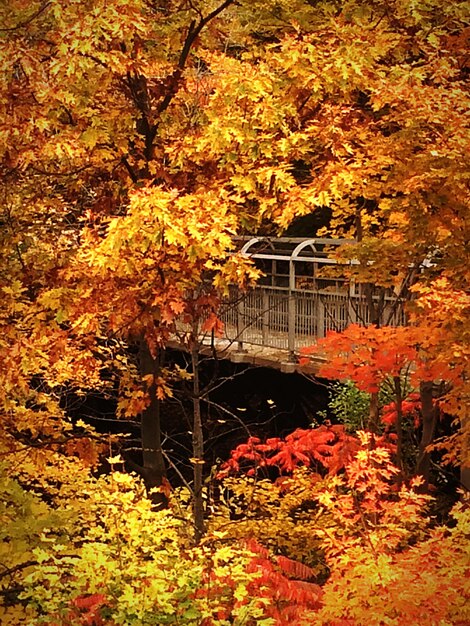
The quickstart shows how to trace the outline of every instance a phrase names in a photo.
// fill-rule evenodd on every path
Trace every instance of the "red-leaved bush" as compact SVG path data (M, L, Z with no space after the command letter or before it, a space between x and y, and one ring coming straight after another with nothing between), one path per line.
M290 473L300 465L326 471L331 474L335 474L345 466L353 457L359 447L359 442L357 438L347 433L343 425L323 425L313 429L297 429L283 439L277 437L268 439L264 443L257 437L250 437L246 443L240 445L232 451L230 459L223 465L219 474L219 478L232 474L243 472L253 476L260 468L277 467L281 474Z

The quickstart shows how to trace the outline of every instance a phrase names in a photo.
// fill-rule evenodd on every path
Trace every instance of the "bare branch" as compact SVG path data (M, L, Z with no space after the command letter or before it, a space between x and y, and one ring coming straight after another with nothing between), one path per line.
M5 569L0 572L0 579L14 574L17 572L27 568L34 565L38 565L38 562L34 560L29 560L19 564L15 565L15 566L10 568L6 568L3 564L0 564Z

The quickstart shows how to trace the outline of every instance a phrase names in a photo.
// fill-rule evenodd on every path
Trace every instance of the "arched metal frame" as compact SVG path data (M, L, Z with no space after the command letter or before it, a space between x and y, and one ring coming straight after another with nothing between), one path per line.
M292 254L291 259L289 263L289 287L291 290L296 288L296 282L295 261L299 260L300 252L307 247L311 248L312 252L317 252L314 242L314 240L306 240L306 241L299 243L295 248Z
M296 347L296 335L299 294L299 289L296 272L297 263L304 262L312 265L312 283L307 289L319 291L315 279L319 267L327 265L337 265L337 261L331 258L325 248L337 247L354 242L350 240L339 240L319 238L272 238L259 236L239 241L241 253L254 261L263 262L265 270L267 261L271 276L266 277L267 284L259 287L261 300L255 305L245 307L245 302L239 308L239 314L245 320L249 315L248 311L257 310L262 320L263 343L268 340L267 334L270 327L270 318L273 307L271 302L275 299L283 313L278 313L285 320L287 335L287 348L293 359ZM288 273L278 273L278 266L281 262L285 262ZM243 341L239 339L239 346L243 346ZM285 284L278 284L282 278ZM306 295L308 299L313 297ZM308 290L304 289L305 295Z
M323 248L327 247L331 248L354 243L354 240L317 238L282 238L272 239L268 237L253 237L245 241L240 249L242 254L254 260L271 260L271 273L275 278L276 274L276 261L283 261L289 263L288 288L292 290L296 289L296 262L304 262L311 263L315 269L319 266L332 265L337 265L337 261L328 256L328 253L324 252ZM265 243L269 250L258 250L254 249L259 243ZM307 255L301 253L308 247L310 250L311 254ZM349 264L355 264L355 261L350 261Z

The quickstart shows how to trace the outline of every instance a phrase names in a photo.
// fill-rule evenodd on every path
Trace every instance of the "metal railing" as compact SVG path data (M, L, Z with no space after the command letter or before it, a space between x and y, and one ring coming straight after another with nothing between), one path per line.
M221 316L225 326L226 339L238 343L240 348L245 344L286 350L292 355L298 353L301 348L312 344L315 339L324 337L329 330L341 331L352 322L367 326L371 321L370 302L365 295L351 290L345 291L292 289L266 286L258 286L245 293L233 287L230 295L225 302ZM383 301L382 316L388 324L398 326L407 324L402 304L395 296L384 296Z

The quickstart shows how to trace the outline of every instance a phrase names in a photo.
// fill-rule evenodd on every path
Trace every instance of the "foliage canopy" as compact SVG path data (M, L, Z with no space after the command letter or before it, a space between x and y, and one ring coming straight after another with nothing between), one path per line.
M404 408L399 376L410 361L430 422L435 418L427 382L446 380L442 408L458 419L461 429L450 456L468 462L470 354L469 245L468 4L462 0L371 0L154 1L150 0L5 0L0 3L0 462L1 473L0 618L8 623L107 624L273 624L298 623L344 625L411 623L418 619L431 626L468 623L468 572L464 540L469 518L463 503L455 506L453 526L438 529L427 516L419 481L400 485L387 451L365 434L361 443L342 432L338 452L350 443L338 476L318 480L296 462L326 456L303 445L318 437L318 431L265 445L294 472L285 483L257 482L250 477L226 478L235 495L251 485L259 509L270 514L280 500L279 516L261 529L248 514L231 534L220 529L233 521L223 502L209 522L210 532L199 546L193 546L191 521L176 495L169 510L154 511L139 479L118 472L96 477L100 457L112 446L82 421L71 421L64 402L67 391L105 393L120 388L119 414L129 418L148 414L172 390L158 359L163 346L179 323L216 329L218 305L232 283L245 287L258 278L254 267L234 252L233 235L249 232L280 233L297 217L329 209L331 217L325 232L355 237L356 243L341 250L342 258L356 258L351 277L362 283L412 292L408 329L353 328L334 340L342 344L325 375L346 376L373 394L386 374L395 380L397 415ZM308 574L319 558L331 573L321 592ZM247 528L260 543L245 544ZM273 537L283 525L294 533ZM310 502L321 511L318 524Z

